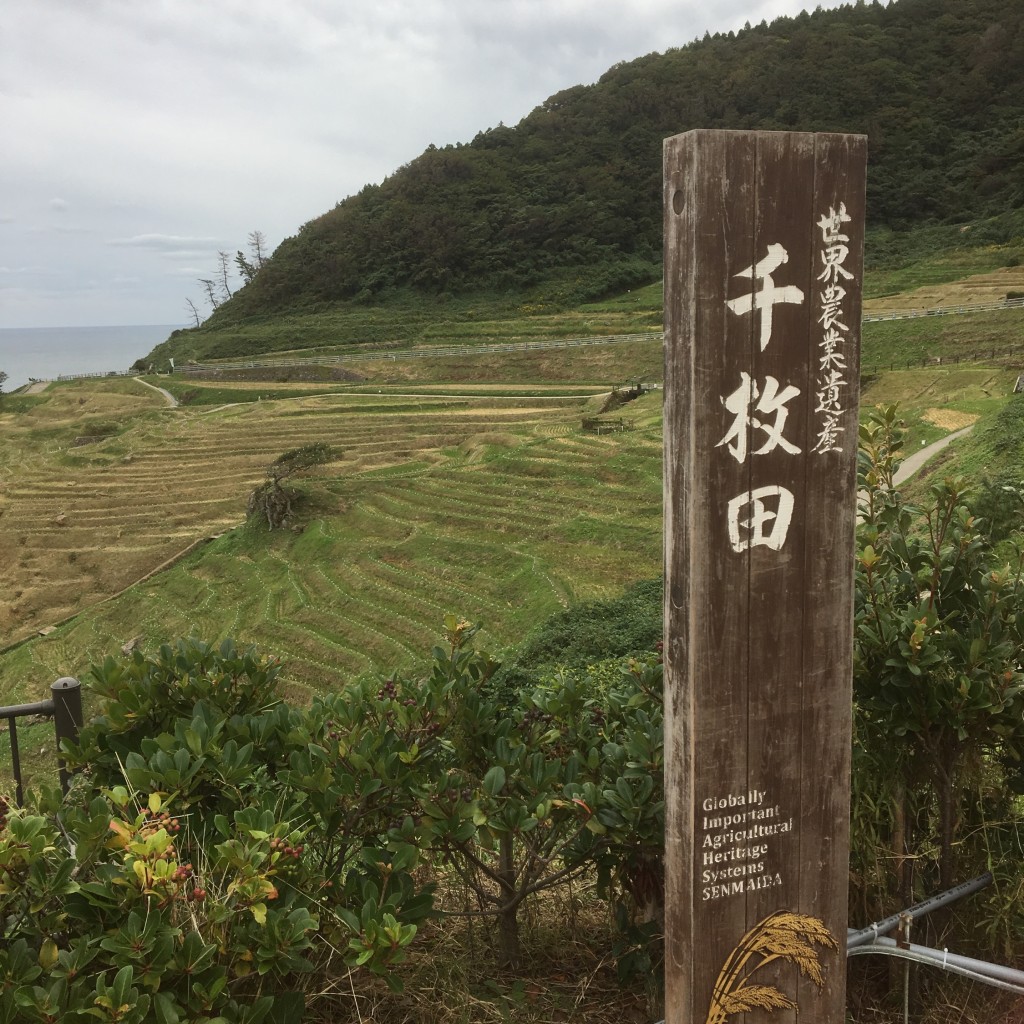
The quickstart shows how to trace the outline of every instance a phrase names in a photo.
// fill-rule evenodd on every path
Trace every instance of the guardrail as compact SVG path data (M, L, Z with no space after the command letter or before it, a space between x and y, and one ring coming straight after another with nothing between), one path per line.
M83 379L110 377L133 376L138 375L138 371L130 370L116 370L87 372L65 375L58 375L56 381L65 381Z
M394 360L544 350L646 341L663 341L663 332L643 333L566 339L407 349L395 349L391 346L372 349L350 350L322 356L308 356L296 359L281 358L224 361L213 363L194 363L176 367L174 373L187 377L190 372L205 372L256 368L271 369L310 365L330 365L386 359ZM870 313L862 316L862 322L867 323L1010 309L1024 309L1024 297L981 303L970 303L951 306ZM130 370L60 375L56 379L60 381L79 379L138 375L138 371Z
M23 782L16 722L18 718L33 717L53 717L61 787L66 794L71 776L59 754L62 739L77 740L83 719L80 682L74 678L64 677L51 684L51 698L40 702L0 707L0 720L7 719L10 739L12 768L16 787L15 799L19 807L23 802Z
M1024 298L1007 299L980 303L969 303L952 306L902 310L876 313L863 315L862 322L874 322L966 313L984 311L992 311L1019 308L1024 308Z
M980 349L968 354L949 354L937 356L924 354L908 359L904 358L884 360L880 363L862 363L860 369L862 374L930 366L958 366L962 363L992 362L998 359L1019 359L1024 356L1024 347L1017 345L1000 347L993 346L988 348Z
M257 368L280 369L303 365L335 365L354 362L459 356L580 347L642 341L662 341L663 332L649 332L640 334L608 335L569 339L498 343L409 349L367 350L356 352L345 352L322 356L312 356L295 359L282 358L222 361L214 363L192 363L176 367L176 371L186 376L190 373Z

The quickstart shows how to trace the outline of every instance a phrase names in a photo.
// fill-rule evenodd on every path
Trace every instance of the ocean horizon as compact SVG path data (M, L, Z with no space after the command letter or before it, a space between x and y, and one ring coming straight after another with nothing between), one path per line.
M144 357L175 330L183 325L126 325L79 327L0 328L0 369L9 375L2 390L10 392L34 379L55 379L62 375L125 371L138 359Z

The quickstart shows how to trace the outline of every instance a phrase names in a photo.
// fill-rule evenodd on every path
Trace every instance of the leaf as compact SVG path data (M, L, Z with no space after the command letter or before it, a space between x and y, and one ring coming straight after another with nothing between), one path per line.
M270 1015L270 1020L275 1024L292 1024L297 1021L301 1021L305 1012L305 993L293 990L280 993L274 997L274 1003Z
M110 848L115 848L127 846L131 839L132 833L131 829L124 823L116 819L110 821L109 827L111 831L115 833L116 839L112 838L109 842Z
M251 906L250 909L256 922L261 925L265 925L267 918L267 906L263 903L256 903Z
M505 785L506 779L505 769L500 765L495 765L485 774L482 784L484 791L491 796L497 796Z
M126 965L119 970L115 976L113 984L110 990L113 1005L118 1008L122 1007L129 1008L128 1000L133 979L133 968Z
M182 1019L177 1011L176 1000L171 996L167 994L158 992L154 996L153 1006L159 1024L177 1024Z
M59 953L57 945L53 939L48 937L41 945L38 960L39 964L45 971L49 971L57 961Z

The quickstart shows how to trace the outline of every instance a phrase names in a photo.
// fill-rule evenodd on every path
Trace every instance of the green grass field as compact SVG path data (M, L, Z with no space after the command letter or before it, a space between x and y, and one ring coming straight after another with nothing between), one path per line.
M597 346L393 360L386 354L357 362L365 381L197 381L178 376L148 378L189 403L171 410L157 392L134 381L103 379L62 384L37 397L7 397L0 416L0 649L0 701L36 700L59 675L78 674L136 637L145 652L188 632L257 643L286 659L292 695L299 699L364 672L386 671L425 660L447 610L484 623L483 640L496 650L512 647L553 611L579 599L613 595L631 582L658 574L661 558L661 392L613 412L636 421L633 431L598 436L582 432L581 419L599 412L609 389L632 379L661 380L661 344L651 340ZM1008 310L865 324L862 407L898 402L908 427L907 452L975 421L981 425L970 445L962 443L936 461L937 472L962 465L975 474L994 464L984 427L998 417L1024 360L1024 313ZM654 330L660 326L660 284L567 312L515 307L507 320L431 319L427 310L405 310L434 344ZM315 440L333 444L339 458L307 481L306 529L272 536L244 526L245 499L278 454ZM900 285L959 288L1006 261L1006 252L978 250L944 256L928 253L917 262L869 279L869 295ZM172 566L143 579L198 541L200 545Z
M295 689L325 689L362 672L411 665L427 656L446 610L484 622L486 641L498 648L513 644L532 626L571 600L607 594L656 571L660 554L660 393L654 393L628 407L639 429L598 438L579 429L589 394L533 399L514 393L476 398L340 395L240 404L209 411L147 409L124 421L119 433L102 442L70 450L40 451L8 492L8 517L28 580L15 609L15 632L29 641L0 657L0 690L6 699L33 699L58 675L75 674L140 634L144 651L178 635L233 636L273 650L286 659ZM272 535L242 526L246 495L275 456L312 439L329 440L340 459L308 484L317 512L305 532ZM180 550L192 539L225 531L179 564L109 601L95 602ZM62 523L38 512L52 499L59 474ZM76 616L47 637L31 637L39 627L79 610ZM91 599L81 610L83 561L93 567Z

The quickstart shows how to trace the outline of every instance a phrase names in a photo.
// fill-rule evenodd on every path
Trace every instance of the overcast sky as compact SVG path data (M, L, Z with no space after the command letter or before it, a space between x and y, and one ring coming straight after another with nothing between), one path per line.
M254 228L263 231L271 247L369 182L378 182L431 145L465 142L500 122L512 126L549 96L572 85L592 82L614 63L685 44L709 31L726 31L804 9L799 0L411 0L2 0L0 42L0 327L185 323L187 297L203 307L197 278L214 276L218 250L237 251Z

